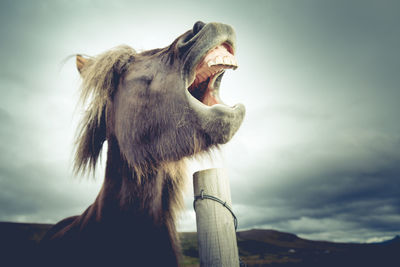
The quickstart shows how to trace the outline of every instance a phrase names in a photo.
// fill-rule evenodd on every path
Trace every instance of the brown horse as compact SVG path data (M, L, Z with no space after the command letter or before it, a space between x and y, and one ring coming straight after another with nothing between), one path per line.
M83 80L81 97L83 102L89 102L87 112L82 122L77 141L77 149L74 168L78 172L94 171L103 143L107 141L107 158L104 183L94 203L81 215L65 219L54 226L46 235L42 241L47 263L53 266L65 265L154 266L179 266L179 245L175 225L178 211L182 208L182 193L185 177L184 159L229 141L238 129L245 114L244 106L240 104L231 107L223 104L218 95L219 87L225 69L238 67L234 57L235 45L235 33L229 25L197 22L192 29L180 36L168 47L137 53L128 46L118 47L92 58L77 57L77 67Z

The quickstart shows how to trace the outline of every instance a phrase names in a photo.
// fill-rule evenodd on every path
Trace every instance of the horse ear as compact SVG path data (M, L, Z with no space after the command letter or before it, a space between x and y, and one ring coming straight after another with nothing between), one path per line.
M84 67L88 60L89 59L85 58L81 55L76 55L76 64L77 68L80 73L82 72L82 68Z

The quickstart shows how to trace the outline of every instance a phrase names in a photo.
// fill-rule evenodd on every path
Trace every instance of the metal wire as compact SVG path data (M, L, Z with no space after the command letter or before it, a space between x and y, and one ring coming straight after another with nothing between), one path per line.
M195 196L194 198L193 207L195 211L195 204L197 200L201 199L201 200L205 199L209 199L217 202L221 204L227 209L229 210L232 215L234 219L234 221L235 231L236 231L238 226L238 222L236 217L232 209L227 203L216 197L210 195L204 194L204 190L202 188L200 195Z

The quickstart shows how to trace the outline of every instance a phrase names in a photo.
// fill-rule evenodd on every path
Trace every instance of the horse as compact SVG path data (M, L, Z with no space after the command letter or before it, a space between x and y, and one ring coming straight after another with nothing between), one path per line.
M239 129L245 114L245 107L241 104L230 106L223 103L219 96L220 83L226 69L236 69L235 48L235 32L231 26L220 23L204 23L200 21L194 24L193 28L182 34L167 47L138 52L126 45L116 47L93 57L76 55L76 65L82 79L80 102L88 105L77 133L74 169L76 174L94 173L103 147L107 148L104 182L94 202L81 215L67 218L54 225L46 234L41 242L44 258L42 263L50 265L91 266L101 265L120 266L179 266L180 251L175 222L183 206L183 190L186 178L186 159L210 150L228 142Z

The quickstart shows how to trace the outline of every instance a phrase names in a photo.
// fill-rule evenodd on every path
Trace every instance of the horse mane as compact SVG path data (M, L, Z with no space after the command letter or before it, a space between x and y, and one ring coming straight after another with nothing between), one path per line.
M90 172L94 173L96 165L106 137L106 108L107 104L111 99L119 83L120 78L126 70L130 62L132 62L136 53L134 49L126 45L122 45L109 50L94 57L88 58L83 66L80 70L82 81L79 104L83 105L87 104L87 108L78 128L75 144L76 148L73 168L75 174Z

